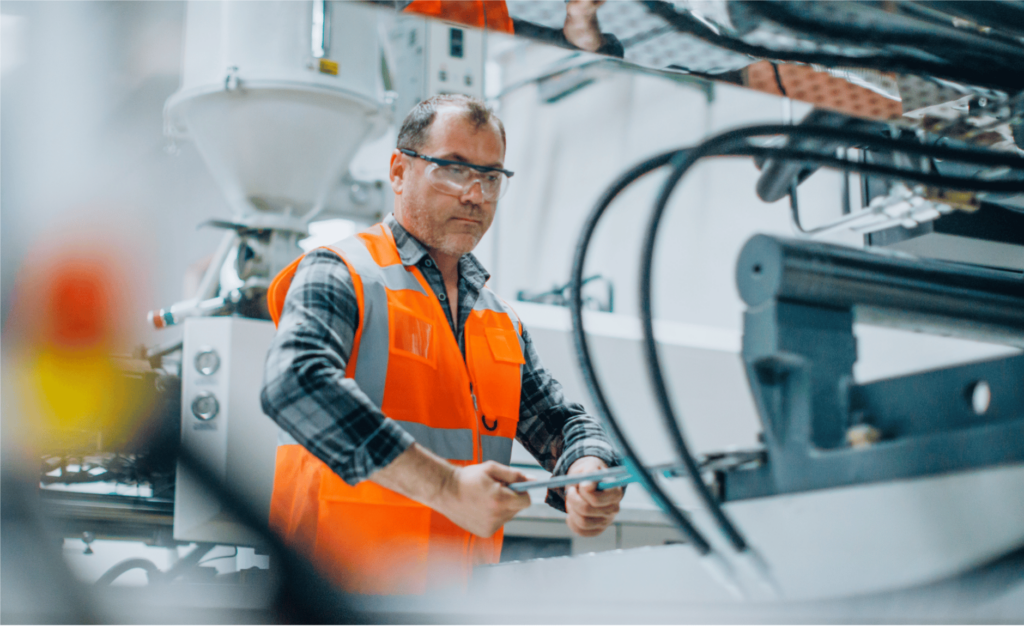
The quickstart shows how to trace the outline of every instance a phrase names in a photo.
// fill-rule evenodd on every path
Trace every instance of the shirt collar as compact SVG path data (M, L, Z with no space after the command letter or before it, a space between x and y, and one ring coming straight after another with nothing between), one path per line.
M424 259L430 257L426 247L413 236L398 222L393 213L389 213L383 221L392 231L402 264L407 267L419 265ZM466 253L459 259L459 269L460 277L464 279L478 291L485 285L490 276L486 269L472 253Z

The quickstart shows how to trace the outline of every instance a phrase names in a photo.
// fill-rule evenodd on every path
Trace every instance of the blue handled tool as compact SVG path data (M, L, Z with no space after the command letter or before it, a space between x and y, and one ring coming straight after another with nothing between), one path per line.
M637 477L625 465L590 473L561 476L544 480L533 480L510 484L508 488L517 492L523 492L534 489L557 488L589 481L598 482L598 490L615 488L637 481ZM698 465L701 472L716 471L743 466L758 465L764 462L765 454L764 449L750 449L708 454L698 458ZM673 478L686 475L685 466L681 463L667 463L648 467L652 474L659 474L666 478Z
M626 467L621 466L595 472L561 476L545 480L527 481L509 484L508 488L517 492L523 492L534 489L543 489L563 487L590 481L598 483L598 490L610 489L622 486L638 480ZM666 477L673 477L682 474L685 470L681 464L664 464L651 467L651 471L656 473L660 472Z

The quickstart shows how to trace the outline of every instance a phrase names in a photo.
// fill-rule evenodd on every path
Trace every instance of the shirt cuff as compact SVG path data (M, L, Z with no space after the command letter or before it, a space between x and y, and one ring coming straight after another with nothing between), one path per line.
M392 462L415 442L415 438L390 418L385 418L382 422L380 427L361 444L360 449L356 456L361 457L361 461L356 463L360 470L355 476L349 475L339 472L348 484L353 486L369 478L372 474L388 465Z

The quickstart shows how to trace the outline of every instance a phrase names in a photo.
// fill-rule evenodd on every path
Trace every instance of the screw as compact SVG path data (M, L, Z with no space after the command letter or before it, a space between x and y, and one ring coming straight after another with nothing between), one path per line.
M876 428L867 424L860 424L854 426L847 430L846 435L846 440L848 445L853 448L859 448L868 447L878 442L881 438L881 432Z

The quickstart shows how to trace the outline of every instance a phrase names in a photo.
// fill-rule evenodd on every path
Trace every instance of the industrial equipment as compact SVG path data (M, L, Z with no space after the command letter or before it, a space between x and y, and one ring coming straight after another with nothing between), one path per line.
M752 562L759 582L778 583L768 567L779 559L763 559L723 508L729 481L735 477L733 497L740 499L1006 465L1019 476L1021 453L1019 434L1024 407L1016 382L1022 374L1020 356L857 386L851 374L857 351L852 333L853 310L870 323L891 323L917 330L952 329L1020 344L1022 283L1019 274L949 267L942 263L901 259L814 244L786 243L755 237L741 255L737 275L741 294L750 307L745 319L744 355L763 426L766 457L762 466L723 472L715 487L706 483L684 438L663 369L653 329L651 276L656 236L671 195L683 176L700 159L712 156L774 157L958 190L1016 194L1024 190L1024 161L1014 148L1002 153L933 145L926 141L889 139L858 130L841 130L825 125L792 126L777 125L743 128L719 134L693 147L664 153L634 167L608 189L590 216L579 241L573 271L574 338L588 385L600 412L630 461L626 465L679 527L707 566L716 555L732 553L739 563ZM671 166L671 171L658 196L646 234L641 258L640 297L646 364L667 431L701 501L730 550L715 547L644 466L607 403L594 367L581 314L583 265L596 224L622 190L652 170ZM917 155L990 168L994 175L982 178L936 174L914 167ZM823 141L862 146L904 157L893 165L856 162L835 153L832 145ZM1024 537L1024 529L1015 517L999 517L1003 551L1012 551ZM755 145L749 139L768 136L812 139L811 148ZM715 567L730 590L739 588L735 572ZM992 378L1004 403L991 414ZM971 557L979 560L1000 548L989 545Z
M149 495L107 496L42 489L47 514L69 536L132 538L160 545L199 544L170 578L197 564L214 543L272 552L271 571L238 603L262 617L277 589L286 588L293 614L275 604L279 618L486 621L505 609L527 621L543 611L549 621L665 619L686 607L697 620L900 619L934 615L927 603L964 592L945 606L955 620L1024 616L1020 578L1024 522L1024 359L1019 354L864 383L851 373L858 356L853 324L884 325L1024 347L1024 160L1020 142L1024 120L1024 12L1019 3L730 2L611 2L601 7L601 29L619 40L625 61L681 82L740 86L816 105L801 124L768 124L723 132L692 146L666 151L635 166L611 184L583 225L568 286L530 297L571 307L572 327L540 327L534 338L567 356L570 331L590 397L624 454L624 465L597 476L572 477L646 492L657 511L662 546L493 566L475 576L472 601L447 597L349 603L326 590L313 572L265 531L277 427L260 412L258 392L264 356L272 336L264 299L271 278L299 254L312 221L338 215L372 222L388 211L387 185L348 173L356 154L425 97L445 90L484 95L486 32L399 13L392 2L190 2L181 87L165 105L166 134L175 141L193 141L233 210L232 220L209 223L226 231L193 298L149 313L154 328L184 325L184 340L140 352L151 368L140 376L154 398L152 443L83 458L46 457L41 471L43 486L111 480L149 486ZM730 398L735 414L754 406L760 420L739 449L695 449L664 361L705 348L693 342L666 341L655 327L651 276L659 228L679 181L703 158L755 158L763 171L756 190L767 203L788 197L797 240L761 235L752 238L737 262L737 287L746 304L742 348L709 350L710 370L745 372L752 395ZM639 324L633 333L592 331L602 313L584 312L584 267L597 224L628 186L657 170L669 170L650 216L641 256ZM824 225L806 225L797 202L801 184L821 167L844 171L843 213ZM599 377L593 347L617 342L613 349L638 355L650 388ZM508 2L519 33L539 37L565 19L565 2ZM637 403L662 418L663 432L634 441L612 396L644 395ZM812 240L847 230L863 236L864 251ZM582 92L598 78L588 74L543 102ZM516 490L564 486L570 478L515 485ZM852 173L862 185L861 207L850 206ZM510 606L524 595L536 601L531 610ZM922 614L897 610L911 596ZM514 87L563 75L564 67ZM652 440L668 458L651 460ZM986 614L981 601L1006 602ZM967 510L954 524L933 524ZM740 600L758 599L761 614Z

